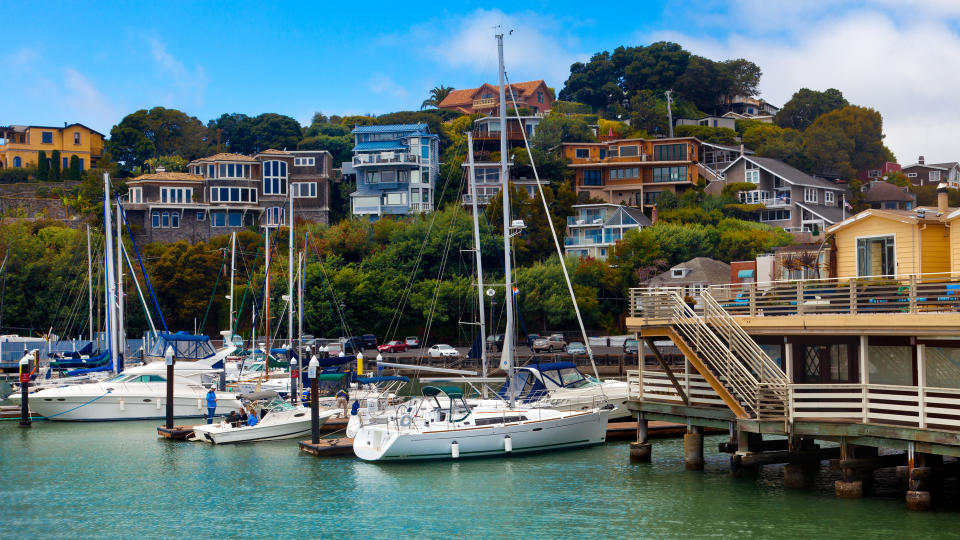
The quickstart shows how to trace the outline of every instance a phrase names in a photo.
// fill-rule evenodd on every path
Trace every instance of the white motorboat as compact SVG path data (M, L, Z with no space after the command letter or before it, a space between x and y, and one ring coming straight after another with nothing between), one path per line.
M296 406L282 400L275 391L263 391L239 396L245 402L249 402L248 406L260 410L260 420L255 426L241 425L236 426L224 421L219 423L194 426L193 429L197 440L214 444L221 444L286 439L309 435L311 431L311 413L308 407ZM327 409L319 411L319 424L323 425L327 420L339 413L340 409Z
M33 412L50 420L59 421L95 421L161 419L165 417L166 393L166 365L156 362L129 369L120 374L99 382L71 385L41 390L30 395L30 407ZM206 388L199 380L203 372L194 367L188 372L175 371L174 382L174 416L179 418L206 417ZM217 393L217 414L239 411L240 403L232 393ZM19 402L21 396L14 394L9 399Z
M100 381L41 389L30 394L30 410L48 419L59 421L96 421L153 419L165 417L166 392L166 366L164 362L152 362L127 369L121 373ZM206 416L206 385L221 373L223 360L232 349L214 350L207 336L199 336L182 333L160 333L151 349L150 357L155 357L168 348L174 351L176 360L174 367L174 417L182 418ZM240 404L233 393L218 392L217 412L225 414L240 408ZM21 396L14 394L10 399L18 401Z
M582 374L573 362L554 362L552 363L532 364L516 368L513 379L500 392L500 396L507 397L511 387L516 389L516 398L529 406L547 406L554 409L572 411L583 411L592 409L601 401L613 406L609 416L611 420L632 416L626 405L629 396L626 382L614 380L600 381Z
M427 386L424 390L424 396L397 409L398 415L386 418L386 422L366 425L361 428L354 439L353 448L357 457L370 461L400 461L492 456L548 451L597 445L605 441L609 410L601 408L584 411L562 411L546 408L471 407L463 398L462 392L458 388ZM445 405L437 397L442 394L448 398Z

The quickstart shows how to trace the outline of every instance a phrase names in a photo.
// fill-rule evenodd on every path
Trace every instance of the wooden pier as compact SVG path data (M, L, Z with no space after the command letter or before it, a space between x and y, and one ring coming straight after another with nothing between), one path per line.
M300 441L299 446L300 450L306 453L319 457L350 456L354 456L353 445L353 438L336 438L320 439L317 444L313 444L310 440Z

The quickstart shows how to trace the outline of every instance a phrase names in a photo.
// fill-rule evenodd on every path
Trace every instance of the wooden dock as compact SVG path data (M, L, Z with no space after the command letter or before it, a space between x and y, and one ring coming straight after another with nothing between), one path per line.
M0 418L20 418L21 413L21 409L19 405L15 405L11 406L4 406L0 407ZM30 411L30 418L39 418L35 414Z
M194 433L192 426L184 426L175 426L172 428L167 428L164 426L158 426L157 429L159 436L173 440L185 440Z
M299 449L304 452L318 457L339 456L354 456L353 445L353 438L340 438L320 439L316 445L309 440L299 442Z

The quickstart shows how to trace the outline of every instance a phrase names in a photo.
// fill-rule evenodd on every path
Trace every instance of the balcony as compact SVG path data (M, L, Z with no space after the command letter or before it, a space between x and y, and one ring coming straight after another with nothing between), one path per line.
M768 206L770 201L771 201L770 192L765 190L752 190L750 191L740 191L738 195L740 203L747 204L762 204Z
M577 247L594 246L604 244L602 236L597 230L597 234L580 235L568 237L564 239L564 246L569 247Z
M432 203L426 202L414 202L409 204L409 211L412 213L428 213L433 210Z
M598 226L603 224L605 217L575 216L567 216L567 226Z
M765 203L769 208L786 208L791 206L791 198L788 190L787 192L775 192L773 197L769 201Z
M494 195L481 194L477 196L477 202L478 206L484 206L488 204L492 199ZM461 197L462 205L472 205L473 201L472 194L463 194Z
M392 164L411 165L415 166L421 163L420 156L413 154L405 154L390 152L385 152L378 154L358 154L353 157L353 166L358 167L376 165Z

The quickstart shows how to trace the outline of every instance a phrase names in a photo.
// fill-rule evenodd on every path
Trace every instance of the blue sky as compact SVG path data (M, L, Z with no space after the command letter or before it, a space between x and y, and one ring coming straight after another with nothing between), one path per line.
M0 2L0 20L5 21L9 38L0 58L4 90L0 99L0 124L51 124L79 121L105 133L127 113L156 105L178 108L205 121L226 112L287 114L306 124L315 110L331 114L366 114L418 108L432 86L443 84L463 88L496 81L496 55L492 27L498 23L516 32L506 40L507 69L513 81L543 78L559 90L573 61L586 60L593 52L668 39L713 59L747 57L763 68L762 96L779 106L800 86L821 89L837 86L851 102L876 108L884 115L887 140L902 164L912 163L920 153L932 162L960 160L953 134L960 117L954 89L959 87L960 5L946 0L921 2L882 0L851 2L824 0L816 3L751 1L639 2L624 6L557 1L477 9L475 3L443 3L434 11L416 3L399 10L396 3L190 2Z

